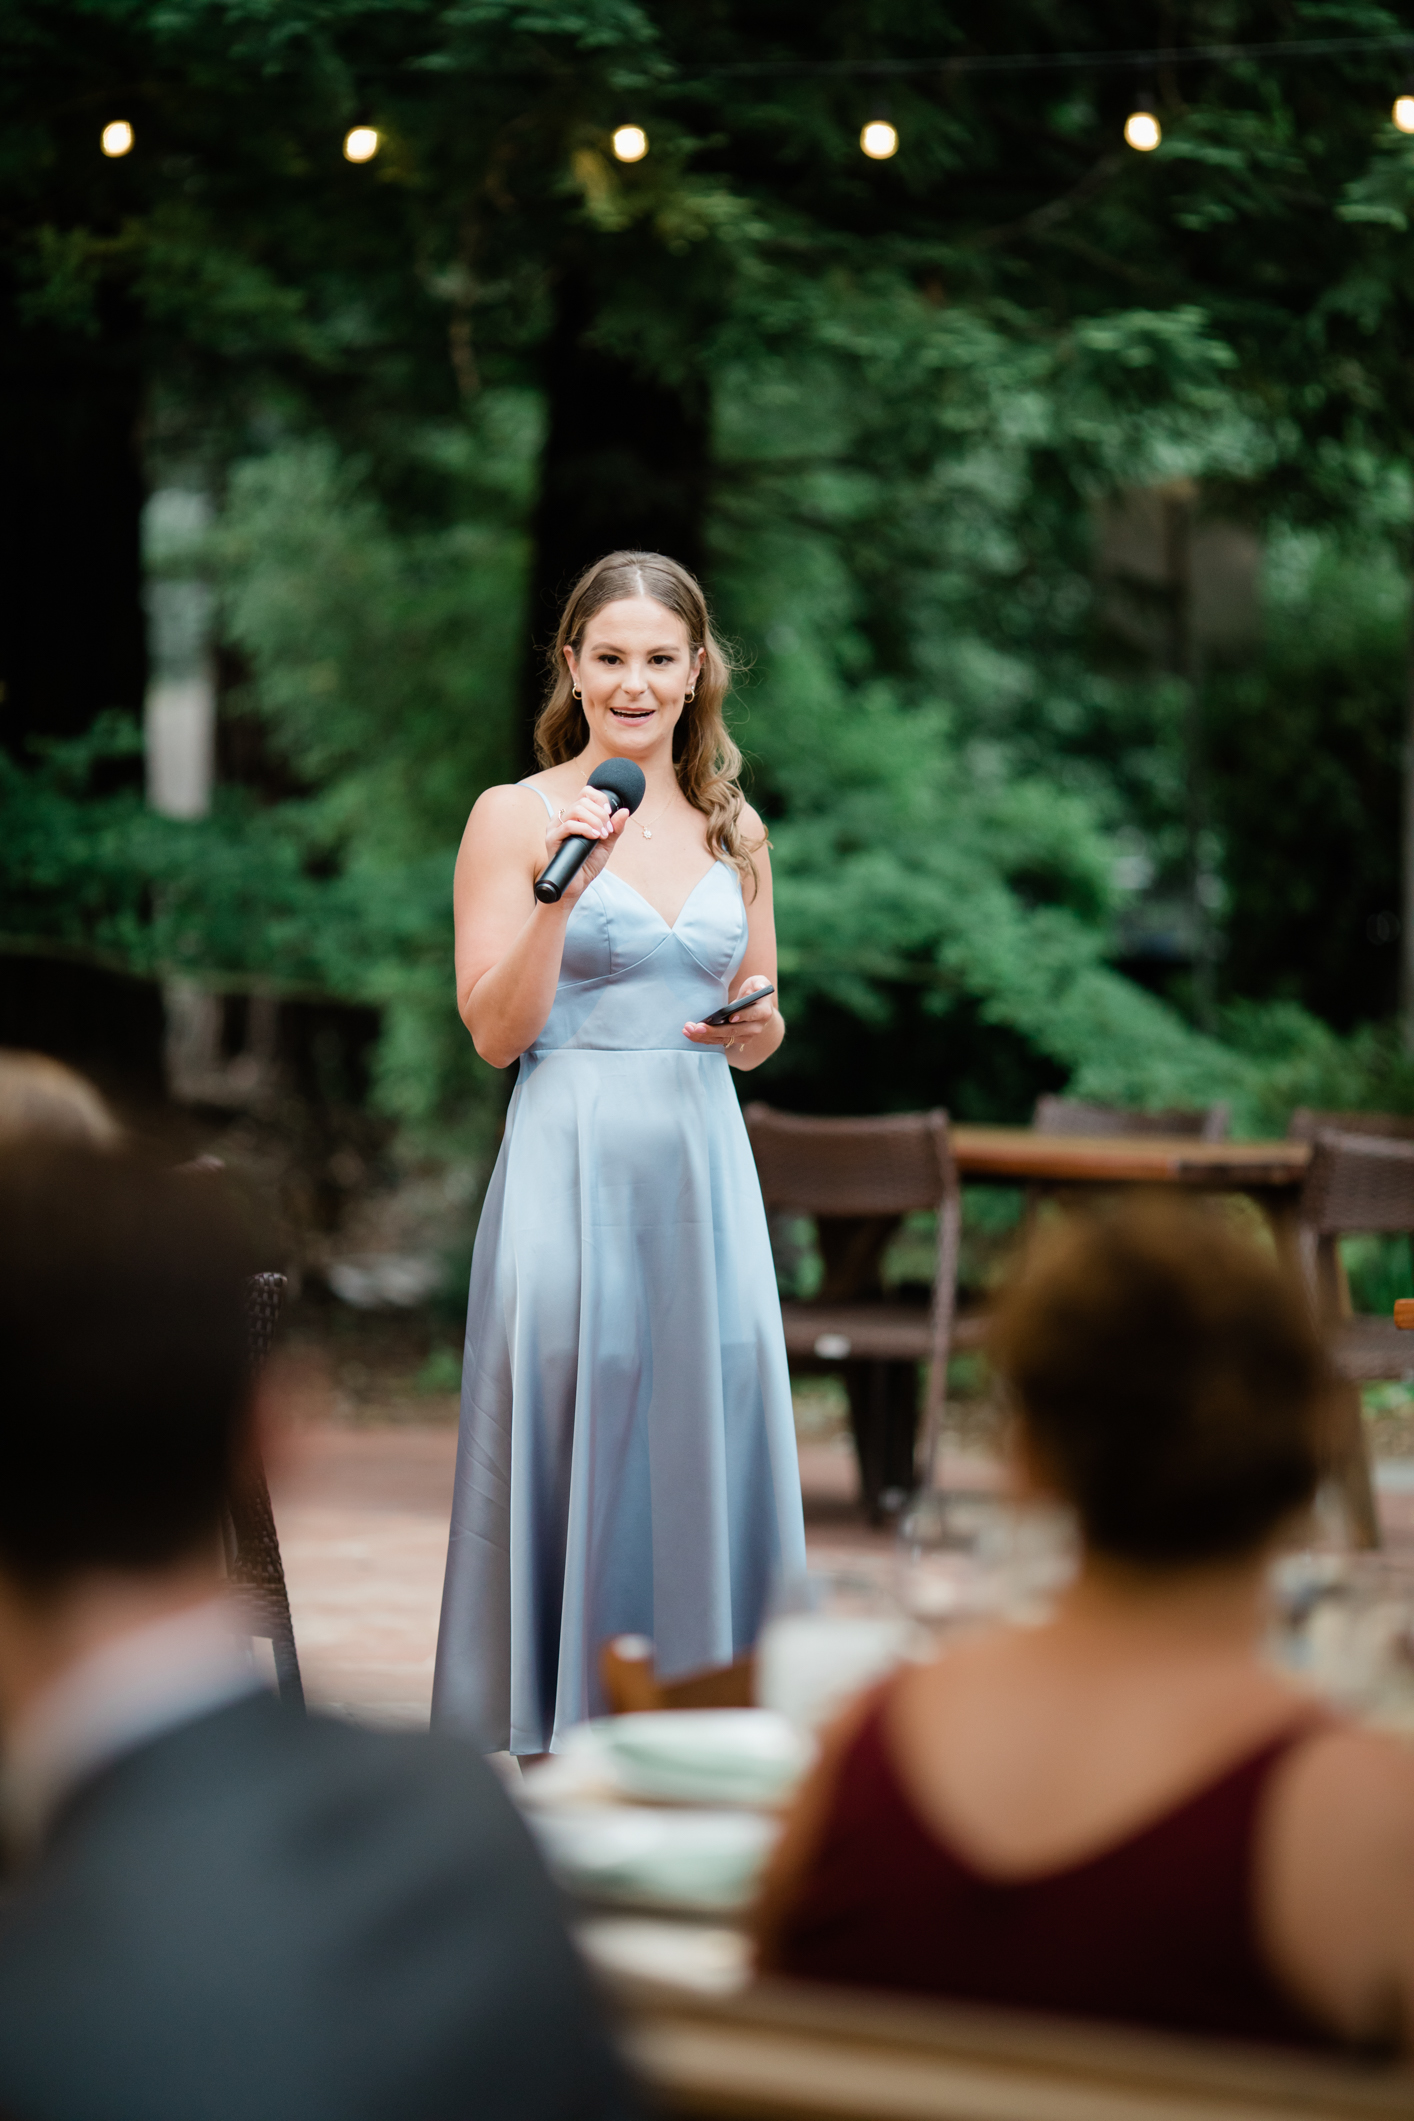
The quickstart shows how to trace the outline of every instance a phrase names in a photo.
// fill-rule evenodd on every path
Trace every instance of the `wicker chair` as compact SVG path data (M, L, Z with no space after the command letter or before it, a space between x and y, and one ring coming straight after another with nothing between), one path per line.
M1319 1315L1329 1335L1335 1366L1344 1383L1337 1431L1335 1471L1341 1485L1353 1535L1359 1545L1378 1546L1380 1533L1365 1444L1358 1386L1365 1382L1403 1379L1414 1374L1414 1348L1391 1319L1350 1315L1338 1250L1339 1237L1349 1234L1409 1232L1414 1226L1414 1142L1371 1133L1318 1132L1298 1211L1298 1245L1303 1271Z
M1414 1140L1414 1116L1362 1111L1324 1111L1311 1108L1298 1108L1292 1113L1287 1132L1287 1139L1314 1142L1320 1134L1332 1132L1350 1135L1364 1135L1397 1140Z
M754 1703L755 1658L750 1652L726 1666L714 1667L671 1681L660 1680L655 1672L653 1643L644 1636L626 1635L610 1639L600 1652L600 1674L611 1715L658 1710L751 1707Z
M279 1541L264 1471L256 1459L246 1480L230 1494L231 1580L238 1586L253 1635L271 1640L281 1702L302 1710L304 1700ZM275 1272L252 1276L247 1286L247 1335L252 1369L258 1369L267 1357L284 1297L286 1277Z
M1151 1113L1045 1094L1036 1100L1032 1122L1033 1130L1049 1134L1113 1137L1134 1136L1175 1136L1217 1141L1227 1139L1230 1115L1228 1104L1218 1103L1202 1109L1178 1108Z
M799 1365L844 1368L866 1505L876 1519L890 1495L912 1487L918 1417L917 1364L929 1365L924 1405L922 1469L925 1485L931 1482L946 1400L947 1366L952 1347L961 1216L960 1189L944 1111L853 1120L797 1117L754 1103L745 1115L767 1209L814 1216L826 1271L819 1297L782 1305L787 1350ZM923 1300L887 1300L878 1277L883 1251L901 1216L914 1211L937 1211L939 1237L932 1289Z
M1287 1130L1287 1139L1314 1143L1321 1133L1363 1135L1396 1140L1414 1140L1414 1116L1365 1111L1325 1110L1301 1107L1292 1111ZM1343 1263L1337 1252L1334 1267L1338 1288L1338 1301L1343 1315L1351 1312L1350 1296Z

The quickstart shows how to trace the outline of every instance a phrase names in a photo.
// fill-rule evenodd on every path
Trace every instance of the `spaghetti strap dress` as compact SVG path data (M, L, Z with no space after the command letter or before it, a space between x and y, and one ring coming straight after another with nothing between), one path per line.
M764 1208L744 1124L723 1050L694 1047L680 1028L722 1006L747 944L747 921L738 872L720 860L698 881L673 926L606 865L569 913L557 993L543 1030L523 1056L479 1226L471 1272L454 1499L433 1689L432 1723L471 1734L485 1750L554 1751L568 1729L603 1709L596 1666L604 1641L623 1632L650 1637L664 1678L729 1662L754 1642L774 1576L805 1567L804 1530L786 1353Z
M765 1970L801 1979L905 1991L1050 2014L1105 2018L1181 2032L1299 2047L1338 2047L1334 2031L1316 2021L1270 1961L1257 1908L1258 1853L1266 1807L1276 1780L1299 1747L1331 1724L1323 1710L1304 1711L1167 1809L1088 1856L1029 1875L998 1877L978 1868L916 1810L895 1763L887 1712L897 1687L882 1688L840 1761L817 1836L764 1952Z

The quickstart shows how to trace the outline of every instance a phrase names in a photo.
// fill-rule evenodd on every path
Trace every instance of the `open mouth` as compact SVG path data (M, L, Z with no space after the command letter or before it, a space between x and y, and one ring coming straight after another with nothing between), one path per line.
M629 723L637 723L650 719L655 710L651 707L637 709L611 708L610 712L616 718Z

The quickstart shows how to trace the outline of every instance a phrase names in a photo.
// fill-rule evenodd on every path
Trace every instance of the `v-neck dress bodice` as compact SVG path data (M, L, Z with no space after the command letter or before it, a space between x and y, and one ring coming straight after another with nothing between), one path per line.
M602 1706L597 1665L603 1642L622 1632L651 1637L664 1676L729 1662L756 1639L772 1577L804 1566L804 1535L786 1354L760 1187L725 1054L689 1042L681 1027L723 1005L746 948L747 919L736 871L719 861L693 887L673 924L606 866L569 914L557 993L544 1028L523 1056L477 1237L471 1275L457 1472L434 1688L433 1721L472 1733L485 1748L540 1753Z
M606 866L577 902L568 920L559 983L548 1021L521 1063L536 1066L549 1052L571 1050L701 1052L683 1035L682 1026L722 1006L747 944L746 916L736 872L718 861L693 886L671 927L645 897Z

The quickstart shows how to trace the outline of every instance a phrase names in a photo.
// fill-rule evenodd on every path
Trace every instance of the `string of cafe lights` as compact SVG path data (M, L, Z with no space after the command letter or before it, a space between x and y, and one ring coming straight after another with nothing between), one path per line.
M966 55L932 60L809 61L781 60L743 61L711 69L713 76L774 75L791 77L884 78L929 75L947 79L969 74L1126 69L1144 81L1160 70L1198 63L1228 65L1244 59L1293 60L1364 54L1414 54L1414 36L1395 34L1377 37L1340 37L1264 43L1232 43L1101 52L1072 51L1013 55ZM1135 152L1150 153L1162 143L1162 127L1150 91L1134 94L1123 127L1123 138ZM900 134L890 115L878 106L859 132L859 149L872 161L887 161L899 152ZM378 154L383 136L373 124L361 121L345 131L342 154L352 164L367 164ZM615 157L624 164L638 163L649 154L649 136L640 124L623 122L612 131L610 143ZM101 153L110 158L126 157L136 146L135 128L125 119L105 123L100 136ZM1402 133L1414 135L1414 79L1405 81L1391 107L1391 121Z

